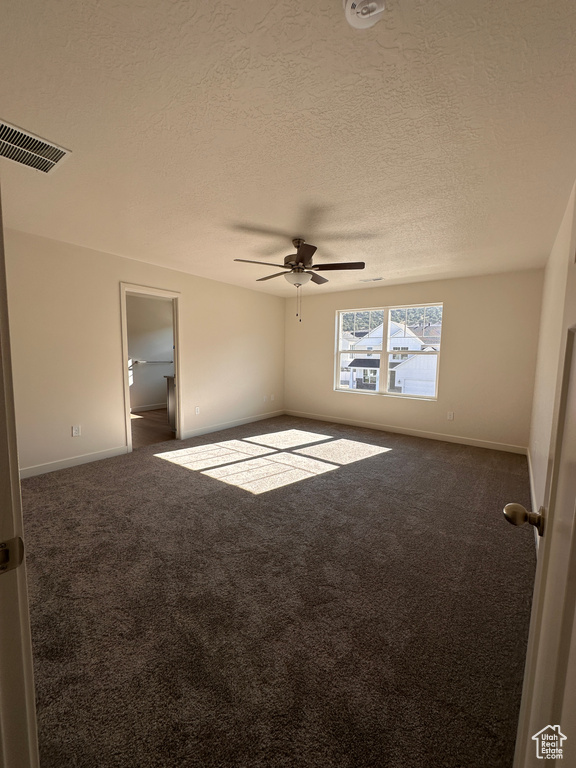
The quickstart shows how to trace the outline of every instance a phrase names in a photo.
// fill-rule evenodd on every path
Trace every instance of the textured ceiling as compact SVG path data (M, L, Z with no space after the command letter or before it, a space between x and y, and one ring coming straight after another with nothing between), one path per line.
M370 30L356 31L345 23L341 0L221 0L217 4L162 0L3 0L0 34L0 118L72 150L72 155L48 176L0 158L5 224L9 227L281 295L295 291L282 279L254 282L274 269L232 262L235 257L277 262L293 250L288 236L302 236L319 247L315 261L366 260L365 272L327 273L329 284L304 288L310 294L372 285L359 280L379 277L398 282L503 271L542 265L551 248L576 172L576 10L572 0L486 0L388 0L385 19ZM287 232L286 237L250 232L258 226Z

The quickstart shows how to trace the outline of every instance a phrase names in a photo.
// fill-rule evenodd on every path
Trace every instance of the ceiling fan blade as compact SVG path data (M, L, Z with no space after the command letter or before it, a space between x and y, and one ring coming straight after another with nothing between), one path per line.
M234 259L234 261L238 262L255 264L284 268L290 269L290 267L288 266L266 262L256 261L252 260L238 259Z
M286 232L285 231L267 227L262 227L254 225L236 223L231 226L237 230L249 233L257 234L270 235L290 239L291 237L290 233Z
M309 203L301 207L302 211L298 218L298 227L295 228L300 232L301 232L303 237L309 236L314 232L318 231L321 221L326 217L326 213L330 210L328 206L316 204L317 203Z
M365 262L349 262L347 263L331 263L318 265L314 265L312 269L321 271L326 270L340 270L361 269L365 268Z
M329 281L325 278L315 273L311 272L305 272L312 275L311 280L311 281L317 284L322 284L327 282Z
M297 249L299 262L307 266L311 265L312 258L317 249L317 247L308 243L304 243Z
M287 273L283 272L281 273L276 273L272 275L261 278L260 278L256 281L265 281L276 277L285 275Z
M285 252L288 248L277 245L272 246L274 247L267 246L256 249L250 249L252 253L261 255L263 257L274 257L283 258L279 253Z
M359 240L368 240L377 238L379 235L375 233L364 232L354 233L323 232L322 232L319 232L317 236L323 240L346 240L350 241Z

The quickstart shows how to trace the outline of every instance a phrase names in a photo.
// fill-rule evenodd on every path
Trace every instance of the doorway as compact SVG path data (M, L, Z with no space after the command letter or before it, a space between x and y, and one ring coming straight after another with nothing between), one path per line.
M178 294L172 292L141 286L122 284L121 290L124 384L126 420L126 443L129 451L148 445L179 438L180 434L179 382L178 329Z

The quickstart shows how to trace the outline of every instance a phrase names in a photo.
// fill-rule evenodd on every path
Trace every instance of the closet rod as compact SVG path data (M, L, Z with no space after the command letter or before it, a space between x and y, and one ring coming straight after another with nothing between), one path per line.
M172 364L173 362L172 360L166 361L150 360L152 361L144 360L133 360L132 363L133 365L138 364Z

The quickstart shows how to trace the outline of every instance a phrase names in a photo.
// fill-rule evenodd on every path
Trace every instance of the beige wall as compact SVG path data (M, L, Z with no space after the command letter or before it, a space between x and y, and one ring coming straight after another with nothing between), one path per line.
M551 440L554 422L557 415L562 366L568 328L576 326L576 268L574 256L576 247L575 204L576 193L573 189L553 248L546 267L542 306L540 333L529 449L533 487L534 503L536 509L544 503L548 476L552 461Z
M543 273L540 269L487 276L417 283L313 296L314 287L304 289L302 324L296 321L294 300L286 303L286 407L289 412L327 419L343 420L378 428L386 428L493 447L522 450L528 445ZM335 310L439 302L444 304L443 328L438 400L429 401L334 390ZM447 421L447 411L454 411L454 421Z
M313 296L310 288L305 289L303 323L294 318L294 302L52 240L10 231L6 233L10 314L20 458L25 474L59 467L77 461L122 452L126 445L123 392L119 286L121 281L180 292L183 414L181 431L184 437L283 411L386 428L490 446L522 449L528 444L542 280L541 270L375 288ZM333 391L334 323L336 309L409 304L443 302L445 309L438 401L427 401ZM82 424L82 437L71 438L71 425ZM454 422L446 419L447 411L454 411Z
M122 452L126 447L120 308L120 281L180 292L180 336L184 437L237 422L254 419L283 409L284 303L282 299L72 245L12 231L5 232L10 317L20 465L28 475L84 460ZM71 425L82 425L82 437L71 438ZM201 407L200 415L195 415L195 406ZM269 395L276 395L272 408Z

